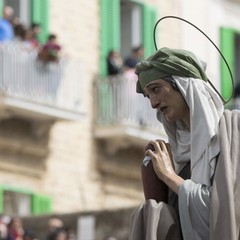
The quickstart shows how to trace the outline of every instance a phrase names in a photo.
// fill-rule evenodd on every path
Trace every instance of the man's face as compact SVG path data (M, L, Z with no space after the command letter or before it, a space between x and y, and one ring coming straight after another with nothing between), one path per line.
M160 79L153 81L146 85L144 89L145 94L149 99L151 103L152 108L156 109L162 113L169 122L174 122L178 120L189 120L190 113L189 112L189 108L185 100L180 92L173 89L171 85L167 81Z
M40 27L39 26L35 26L33 29L34 34L36 34L36 35L40 33L41 31Z
M14 11L12 7L8 6L6 6L3 11L3 14L4 18L9 20L13 17Z

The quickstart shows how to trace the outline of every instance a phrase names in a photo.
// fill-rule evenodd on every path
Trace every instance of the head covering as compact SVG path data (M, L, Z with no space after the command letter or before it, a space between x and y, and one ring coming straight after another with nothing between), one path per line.
M159 79L163 79L170 76L190 77L192 78L201 79L207 81L208 79L204 70L204 63L199 61L195 55L191 52L186 50L178 49L172 49L164 47L159 50L152 55L144 61L137 64L135 73L138 75L137 88L137 93L142 93L145 86L152 81Z
M162 48L151 56L137 65L135 73L138 75L137 90L138 93L143 93L144 87L152 81L162 79L168 81L169 77L173 79L178 89L181 93L189 107L190 111L190 133L181 120L174 122L169 122L161 111L157 111L157 118L162 123L167 134L168 138L174 158L175 169L178 174L188 161L190 161L191 169L191 178L194 182L203 184L210 186L210 180L213 175L216 163L216 157L220 152L218 125L224 109L223 104L217 93L207 83L208 79L205 72L206 64L202 62L191 52L184 50L176 49Z
M183 123L179 120L175 122L169 122L161 111L157 112L158 120L162 123L167 134L168 138L174 158L175 169L178 174L189 160L191 163L191 179L196 183L200 183L209 186L211 185L210 180L213 175L215 169L216 161L215 157L217 156L220 151L218 125L224 109L222 101L214 90L205 82L200 79L177 77L179 76L173 76L174 80L175 80L179 90L189 106L191 119L190 128L191 126L190 132L184 127Z

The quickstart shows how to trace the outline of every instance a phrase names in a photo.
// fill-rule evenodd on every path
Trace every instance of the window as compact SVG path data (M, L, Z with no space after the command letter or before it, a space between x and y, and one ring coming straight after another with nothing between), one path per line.
M22 216L33 215L37 215L47 213L51 213L51 199L47 196L36 194L24 189L15 188L7 186L0 186L0 213L11 216L15 215Z
M100 75L105 76L106 74L106 59L108 52L112 49L119 50L123 58L128 55L133 47L140 45L144 45L144 52L145 56L148 56L154 52L153 30L156 22L156 9L144 3L140 3L134 0L117 0L113 1L105 0L101 0L100 3L101 15L100 38Z
M9 6L13 7L14 11L14 17L16 17L20 19L20 20L24 25L29 26L31 25L31 17L30 13L31 7L31 0L23 0L19 1L13 0L4 0L4 6Z
M130 54L132 47L134 47L138 46L142 44L142 26L141 22L142 16L142 9L140 5L127 1L121 1L121 20L120 18L121 24L121 54L123 58L124 58Z
M101 0L100 5L101 12L100 41L100 75L105 76L107 71L106 60L108 53L111 49L114 49L119 50L120 48L120 0L111 1L107 0Z
M21 193L10 191L3 191L3 203L4 213L7 215L11 216L15 215L22 216L26 216L31 214L31 195L23 193Z
M240 36L238 31L230 28L226 28L222 27L220 30L220 48L222 53L226 59L233 75L233 79L235 80L235 85L240 79L239 65L240 63ZM230 98L232 91L232 87L230 75L226 65L222 59L221 60L221 89L222 95L224 98L226 100Z
M153 32L156 21L156 10L151 6L147 4L140 3L137 1L131 0L133 1L121 0L121 9L120 22L121 30L120 34L121 40L121 47L120 52L124 59L130 52L132 48L140 45L144 45L144 54L146 58L153 53L155 49L154 48Z
M43 44L46 40L48 35L49 29L48 30L49 20L49 4L48 0L23 0L19 1L13 0L0 0L0 13L2 16L2 8L7 5L13 7L14 11L14 17L18 17L21 21L24 24L29 27L32 23L36 23L40 24L41 28L41 32L39 37L39 41Z
M235 85L240 84L240 33L238 32L236 32L235 35L235 50L236 48L235 52L236 54L235 59Z

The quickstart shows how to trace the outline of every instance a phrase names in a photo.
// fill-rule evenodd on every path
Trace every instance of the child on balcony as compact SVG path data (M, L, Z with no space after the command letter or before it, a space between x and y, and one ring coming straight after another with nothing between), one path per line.
M61 47L57 42L57 36L53 34L50 34L48 38L48 41L44 44L39 53L38 58L45 63L51 62L55 62L58 63L59 59L59 53L61 49Z

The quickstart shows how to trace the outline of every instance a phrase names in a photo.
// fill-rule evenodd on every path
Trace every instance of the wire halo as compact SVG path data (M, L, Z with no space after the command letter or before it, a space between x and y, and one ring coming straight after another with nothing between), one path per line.
M159 19L156 23L154 27L153 33L154 45L157 52L158 49L156 41L156 30L159 23L163 20L168 18L177 19L183 21L187 23L196 29L204 35L213 45L217 50L219 54L220 54L226 65L229 72L231 78L232 88L232 92L230 98L226 101L221 95L208 78L208 81L211 86L216 92L223 102L224 105L228 103L233 97L234 93L234 82L232 73L228 63L224 56L215 43L199 28L195 25L189 21L180 17L174 16L172 16L168 15L170 16L165 16Z

